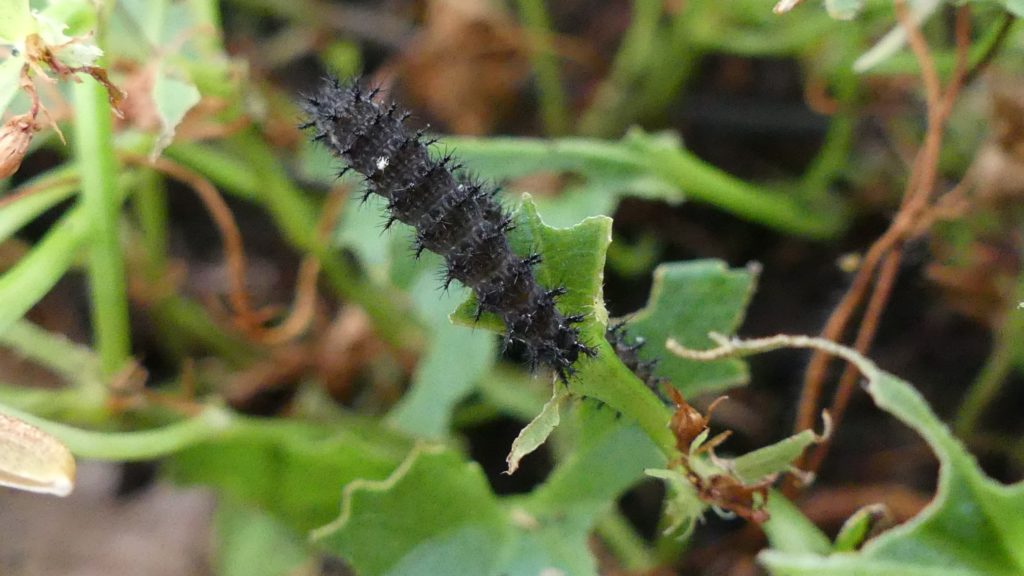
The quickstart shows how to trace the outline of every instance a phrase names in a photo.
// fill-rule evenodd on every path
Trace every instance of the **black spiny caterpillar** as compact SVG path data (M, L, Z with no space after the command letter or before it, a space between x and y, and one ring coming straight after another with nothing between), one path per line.
M541 260L539 253L520 258L511 250L506 233L513 228L513 219L495 199L497 188L466 175L449 154L436 159L428 153L433 140L426 140L420 132L411 132L404 124L410 113L397 111L397 105L383 106L373 101L377 90L367 92L356 83L344 85L328 78L318 93L305 98L304 107L309 119L305 127L316 128L315 138L348 165L342 173L350 169L362 174L367 188L363 200L375 193L386 199L389 216L386 227L398 220L416 229L415 251L417 256L425 249L443 256L445 263L445 288L455 279L473 290L479 304L477 315L487 311L500 316L506 327L505 343L521 345L531 364L547 364L565 380L574 372L572 366L581 353L592 357L594 350L581 342L578 330L572 326L584 317L562 315L555 306L555 299L566 291L560 287L545 289L539 285L532 270Z
M612 347L620 361L660 398L665 401L661 387L665 380L657 375L655 371L658 363L658 359L646 360L642 359L638 352L646 343L645 339L641 337L631 338L627 333L625 320L609 325L606 334L606 339Z

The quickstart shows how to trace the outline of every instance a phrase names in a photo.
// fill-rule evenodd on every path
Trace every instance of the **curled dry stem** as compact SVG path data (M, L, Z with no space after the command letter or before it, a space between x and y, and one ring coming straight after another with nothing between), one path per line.
M316 285L320 270L319 260L313 256L307 256L300 266L299 275L293 307L288 317L277 325L269 328L263 325L272 312L269 308L254 309L246 285L248 265L240 229L227 203L211 182L200 174L165 158L151 159L137 154L123 154L122 158L126 163L147 166L191 188L198 196L210 214L221 237L227 264L229 283L228 302L233 316L233 324L249 338L263 344L278 345L294 339L305 331L314 316L316 300ZM321 240L327 236L338 216L344 195L343 189L336 189L329 199L318 227Z
M947 203L935 201L933 193L938 175L938 162L946 123L968 72L968 52L970 37L970 10L966 5L957 9L955 26L956 46L956 62L954 71L944 91L931 52L921 32L909 17L904 0L894 0L897 18L907 31L908 43L920 66L928 113L928 124L923 143L916 156L906 186L900 208L889 228L868 250L847 292L829 318L821 334L822 342L842 341L858 313L863 310L854 343L857 352L866 353L871 345L897 278L904 244L913 238L925 233L936 219L937 207ZM824 383L833 351L812 345L817 349L807 368L794 430L810 429L819 407ZM835 426L839 425L856 383L856 373L851 362L842 374L831 405ZM823 442L800 466L812 472L816 471L827 453L829 443ZM962 189L970 185L967 178L954 189L953 200L959 200ZM791 485L787 491L792 495L794 489Z

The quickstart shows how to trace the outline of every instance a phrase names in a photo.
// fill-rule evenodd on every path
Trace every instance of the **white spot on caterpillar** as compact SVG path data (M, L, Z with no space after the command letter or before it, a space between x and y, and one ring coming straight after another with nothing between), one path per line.
M376 167L378 171L383 170L388 167L389 163L389 158L386 156L380 156L376 161Z

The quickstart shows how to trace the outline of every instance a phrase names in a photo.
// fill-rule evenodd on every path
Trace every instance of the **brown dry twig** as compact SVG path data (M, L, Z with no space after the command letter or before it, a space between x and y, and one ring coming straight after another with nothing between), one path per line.
M262 344L279 345L295 339L307 329L315 314L316 306L317 282L320 270L319 258L308 254L301 263L294 301L290 314L277 325L270 327L263 325L272 314L271 308L254 309L246 285L248 264L240 230L228 205L212 183L201 175L166 158L153 159L137 154L123 154L122 158L125 162L149 167L190 187L205 205L213 220L221 237L228 269L229 285L228 301L233 315L233 324L247 337ZM346 189L339 187L333 190L326 203L318 225L318 237L322 241L327 238L340 213Z
M248 334L254 334L263 322L264 313L259 313L253 310L250 304L250 296L246 288L247 261L240 231L229 206L211 182L200 174L165 158L150 159L141 155L126 153L120 156L126 163L149 167L184 184L193 190L204 204L213 219L221 237L227 262L230 289L228 297L232 310L236 327Z
M847 292L828 320L821 334L822 338L839 342L843 339L857 314L863 309L854 343L858 352L865 353L871 346L897 277L905 243L915 237L924 234L935 220L936 208L946 204L935 200L933 192L938 176L938 162L946 123L967 74L970 33L970 9L966 5L957 9L955 26L956 46L956 67L944 90L927 43L908 15L904 0L894 0L897 18L907 32L909 45L919 64L924 87L928 121L925 137L912 165L900 208L889 228L869 249ZM819 350L813 356L806 371L794 430L799 431L812 426L819 407L822 390L831 358ZM848 363L840 378L830 409L837 427L840 422L857 381L857 370ZM818 446L800 466L807 470L815 472L827 453L829 444L825 442ZM797 489L791 482L786 490L791 496ZM953 190L960 190L965 186L958 186Z
M294 339L302 334L309 326L313 319L316 309L317 282L321 268L320 258L314 254L306 254L300 265L292 310L287 318L274 327L264 330L260 337L264 344L280 344ZM317 236L320 242L326 241L339 217L347 194L347 187L335 187L331 191L324 205L317 227Z

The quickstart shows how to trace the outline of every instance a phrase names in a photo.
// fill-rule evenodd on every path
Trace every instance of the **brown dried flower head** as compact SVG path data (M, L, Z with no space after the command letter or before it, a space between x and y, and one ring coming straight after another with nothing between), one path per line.
M38 129L30 113L11 117L0 129L0 178L6 178L15 173L19 168L34 134Z

